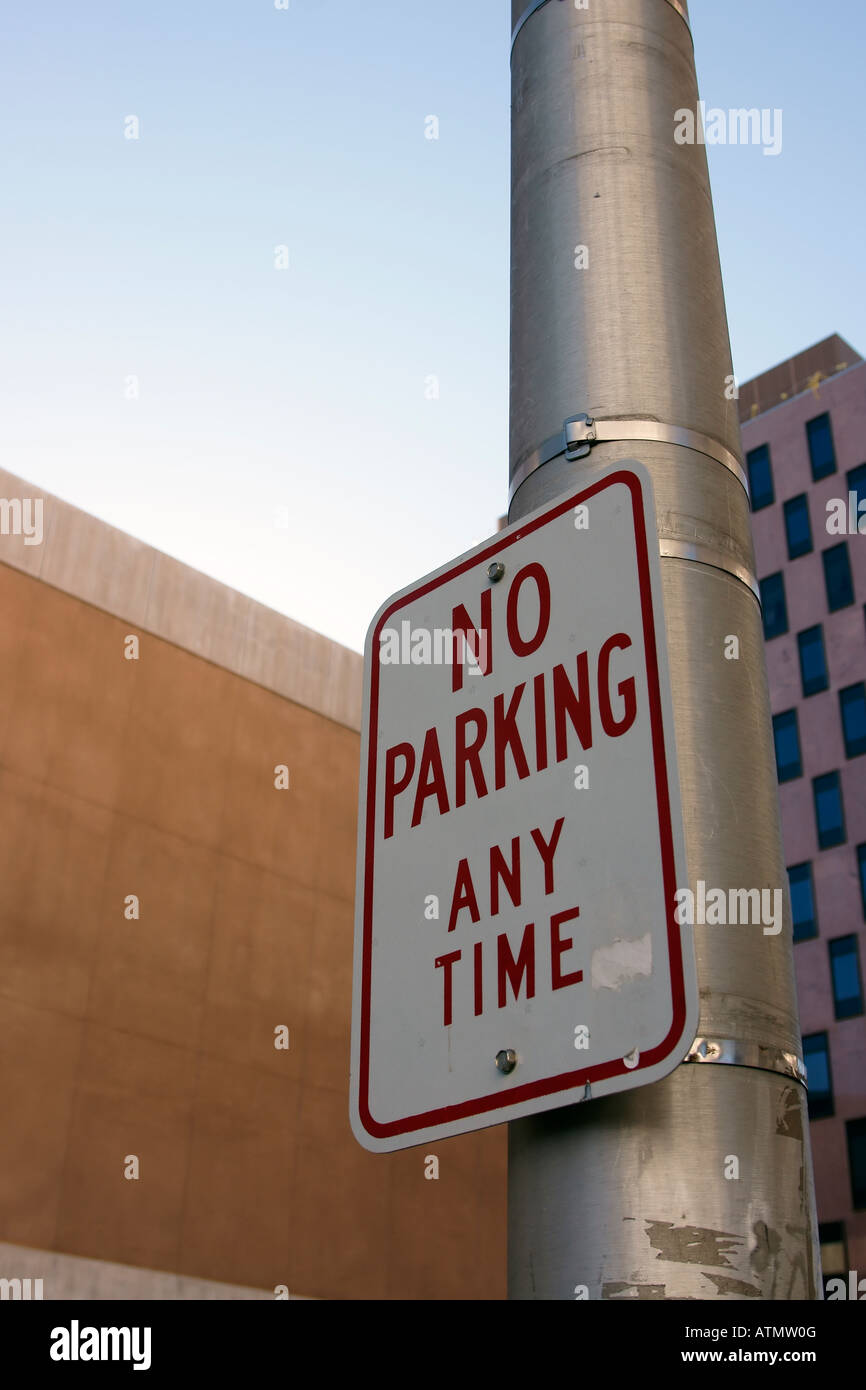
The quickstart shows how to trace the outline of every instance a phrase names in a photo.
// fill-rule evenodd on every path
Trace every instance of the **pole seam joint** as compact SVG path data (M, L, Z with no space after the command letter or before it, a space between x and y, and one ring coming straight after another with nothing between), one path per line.
M570 463L588 456L595 444L603 442L623 442L628 441L669 443L692 449L720 463L735 475L750 498L748 480L740 460L721 442L698 431L649 419L595 419L587 414L581 413L566 418L561 433L550 437L520 463L514 473L510 486L509 506L518 489L535 470L562 454Z
M685 560L720 570L746 585L761 605L760 587L755 576L746 566L727 554L712 546L699 542L679 540L671 537L659 537L659 552L661 557Z

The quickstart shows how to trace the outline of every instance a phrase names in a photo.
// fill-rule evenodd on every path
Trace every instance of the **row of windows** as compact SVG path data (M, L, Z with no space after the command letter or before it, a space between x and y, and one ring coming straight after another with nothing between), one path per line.
M803 493L786 501L783 506L783 512L789 560L793 560L812 551L813 547L812 531L808 495ZM866 499L866 463L847 473L848 491L855 493L856 501L854 515L859 516L859 504Z
M860 682L839 691L840 716L846 755L848 759L866 754L866 683ZM802 777L802 759L798 723L798 713L795 708L773 716L773 726L778 779L780 783ZM801 648L801 671L803 668L803 656ZM814 693L805 689L804 678L804 694ZM826 689L826 681L818 688Z
M818 933L818 928L812 866L811 861L788 867L793 924L793 940L797 942L815 937ZM858 870L864 919L866 919L866 843L857 847Z
M806 423L806 434L813 481L818 481L836 472L837 468L830 416L826 413ZM746 457L750 489L752 510L757 511L776 502L769 445L763 444L749 451ZM859 499L866 494L866 464L848 474L849 490L857 491Z
M849 935L828 942L835 1015L838 1021L864 1012L862 983L857 935ZM826 1032L804 1037L804 1053L809 1075L809 1113L812 1120L834 1114L833 1093L828 1036ZM845 843L845 822L839 773L833 772L812 780L819 848ZM795 942L817 936L817 915L811 862L790 867L789 873ZM800 669L804 698L827 689L829 684L822 626L818 625L797 634ZM861 682L839 692L841 722L847 758L866 754L866 685ZM847 542L842 543L821 552L829 611L834 612L855 602ZM778 779L784 781L803 775L796 709L773 717ZM814 546L808 496L804 493L784 501L783 513L789 561L813 552ZM830 417L827 413L806 422L806 434L813 481L818 481L838 471ZM866 1209L866 1118L847 1122L846 1133L854 1209ZM769 446L764 444L746 454L753 512L776 502ZM766 640L789 631L783 573L778 572L760 583ZM841 1272L845 1266L844 1229L840 1223L829 1223L820 1230L825 1275ZM848 491L855 493L858 504L866 498L866 467L865 463L847 474ZM856 849L863 909L866 918L866 844Z
M842 542L823 551L822 558L826 594L829 612L834 612L854 604L855 598L848 543ZM765 639L769 640L789 631L783 572L779 571L760 581L760 587Z

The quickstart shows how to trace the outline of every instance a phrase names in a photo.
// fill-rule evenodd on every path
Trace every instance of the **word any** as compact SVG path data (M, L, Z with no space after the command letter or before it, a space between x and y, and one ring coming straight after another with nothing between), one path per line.
M486 953L481 939L472 943L472 969L471 992L475 1018L484 1013L486 996L495 995L498 1008L507 1007L509 986L515 1000L525 985L527 1000L536 997L536 960L549 969L551 991L581 983L583 970L567 970L561 958L575 947L574 939L561 933L564 925L580 917L579 906L549 915L549 942L536 941L535 922L526 923L516 955L506 932L501 933ZM489 850L489 917L498 916L505 902L499 891L503 886L513 906L520 906L522 897L521 850L519 836L512 839L509 861L498 844ZM457 868L447 931L461 927L460 915L465 909L473 926L482 919L475 883L487 877L484 867L476 868L474 881L468 860L462 859ZM542 868L544 896L554 893L554 861L565 821L563 817L557 820L547 838L539 827L531 831L531 841L541 862L539 867L532 858L533 868ZM443 1026L449 1027L453 1021L454 967L465 955L461 948L435 958L434 968L443 971ZM468 1004L469 980L461 965L460 991ZM532 894L534 901L539 897L539 886ZM530 853L524 853L524 869Z
M675 125L674 139L678 145L762 144L764 156L777 156L782 150L782 110L765 108L761 110L740 108L726 112L720 108L706 108L706 103L700 100L696 112L688 108L680 108L674 114Z
M676 906L675 919L679 925L763 925L763 935L778 935L782 926L782 889L730 889L728 893L721 889L707 889L704 880L698 880L696 895L688 888L675 890Z

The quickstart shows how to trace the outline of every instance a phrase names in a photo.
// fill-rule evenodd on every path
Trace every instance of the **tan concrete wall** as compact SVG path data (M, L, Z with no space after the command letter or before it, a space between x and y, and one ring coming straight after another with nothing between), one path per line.
M42 541L38 545L24 535L0 532L0 560L132 624L355 729L360 729L362 658L358 654L210 578L39 489L0 468L0 500L42 501Z
M41 561L15 537L0 537L0 1125L0 1241L237 1286L338 1298L472 1298L505 1295L505 1141L498 1129L438 1144L439 1181L424 1180L424 1149L376 1157L358 1147L347 1124L354 855L359 739L353 727L360 691L331 688L358 679L357 659L311 633L307 648L316 661L298 674L286 639L273 660L274 684L296 690L295 700L213 660L235 597L188 571L88 518L81 538L68 518L45 539ZM244 621L248 654L259 620L273 636L287 620L255 617L253 604ZM132 893L140 898L140 920L126 920L123 904ZM274 1028L290 1028L290 1050L274 1050ZM275 790L274 767L290 768L290 790ZM135 553L135 583L112 570ZM125 638L140 637L139 660L124 660ZM95 605L126 585L114 613ZM138 1181L123 1177L128 1154L141 1163ZM145 605L138 591L146 573L152 589ZM186 651L186 623L199 640ZM61 573L61 554L79 557Z

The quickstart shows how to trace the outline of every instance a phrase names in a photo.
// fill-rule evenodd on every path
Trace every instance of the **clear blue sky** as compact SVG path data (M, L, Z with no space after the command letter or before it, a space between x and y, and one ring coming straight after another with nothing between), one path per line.
M509 26L508 0L291 0L288 12L265 0L41 0L5 6L0 26L0 115L4 162L0 235L3 265L0 457L6 468L336 639L360 649L368 621L384 596L492 533L507 491ZM741 381L836 330L866 354L863 258L866 200L862 146L866 6L862 0L691 0L701 94L710 106L782 107L784 144L778 159L746 146L709 149L735 366ZM289 246L289 270L274 270L274 247ZM439 141L423 137L429 114L440 117ZM138 141L123 138L128 115L141 121ZM440 399L425 399L425 380L439 377ZM129 376L140 379L139 399L124 398Z

